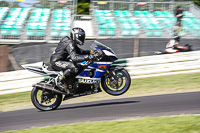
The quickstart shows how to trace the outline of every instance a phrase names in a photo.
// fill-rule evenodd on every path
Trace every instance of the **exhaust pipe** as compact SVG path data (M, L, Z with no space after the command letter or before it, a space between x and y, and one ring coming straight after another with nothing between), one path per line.
M51 91L55 93L61 94L68 95L67 93L60 91L56 89L55 88L55 87L49 84L41 83L36 83L38 84L34 84L33 87L37 87L47 90Z

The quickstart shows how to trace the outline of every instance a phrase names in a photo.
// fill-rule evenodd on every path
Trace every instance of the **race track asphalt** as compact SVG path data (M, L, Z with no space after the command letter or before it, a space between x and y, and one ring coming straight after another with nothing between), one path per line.
M150 96L136 97L120 99L109 100L92 102L81 103L75 104L68 104L60 106L57 110L51 111L40 111L34 108L30 109L14 111L6 112L0 112L0 132L6 131L13 130L25 129L40 126L47 126L61 124L66 124L79 122L94 121L112 120L124 118L144 117L153 116L173 115L192 114L200 114L200 92L192 92L188 93L184 93L170 94Z

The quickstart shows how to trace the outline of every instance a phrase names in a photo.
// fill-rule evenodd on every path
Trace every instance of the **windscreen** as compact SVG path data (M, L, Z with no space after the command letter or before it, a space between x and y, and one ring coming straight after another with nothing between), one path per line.
M103 44L95 40L91 46L90 47L94 50L98 50L102 48L106 48L107 47Z
M96 50L107 50L111 52L116 55L114 51L110 48L103 44L95 40L91 46L90 45L91 49Z

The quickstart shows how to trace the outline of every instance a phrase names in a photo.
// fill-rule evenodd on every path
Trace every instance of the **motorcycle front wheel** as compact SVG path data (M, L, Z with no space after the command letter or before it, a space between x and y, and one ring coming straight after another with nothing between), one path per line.
M120 69L117 69L119 68L115 67L108 71L110 72L106 74L101 80L101 85L105 92L106 92L111 95L116 96L124 94L129 88L131 83L131 79L129 73L124 68Z
M46 111L53 110L58 108L62 101L62 94L56 94L49 91L44 90L38 87L34 87L32 90L31 95L31 99L34 106L38 109L42 111Z

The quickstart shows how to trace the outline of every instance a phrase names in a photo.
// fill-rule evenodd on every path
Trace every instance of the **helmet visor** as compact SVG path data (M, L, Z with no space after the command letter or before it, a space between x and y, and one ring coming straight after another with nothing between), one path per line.
M78 38L83 44L85 39L85 34L79 34Z
M79 45L83 45L84 43L85 38L85 34L77 34L76 41Z

